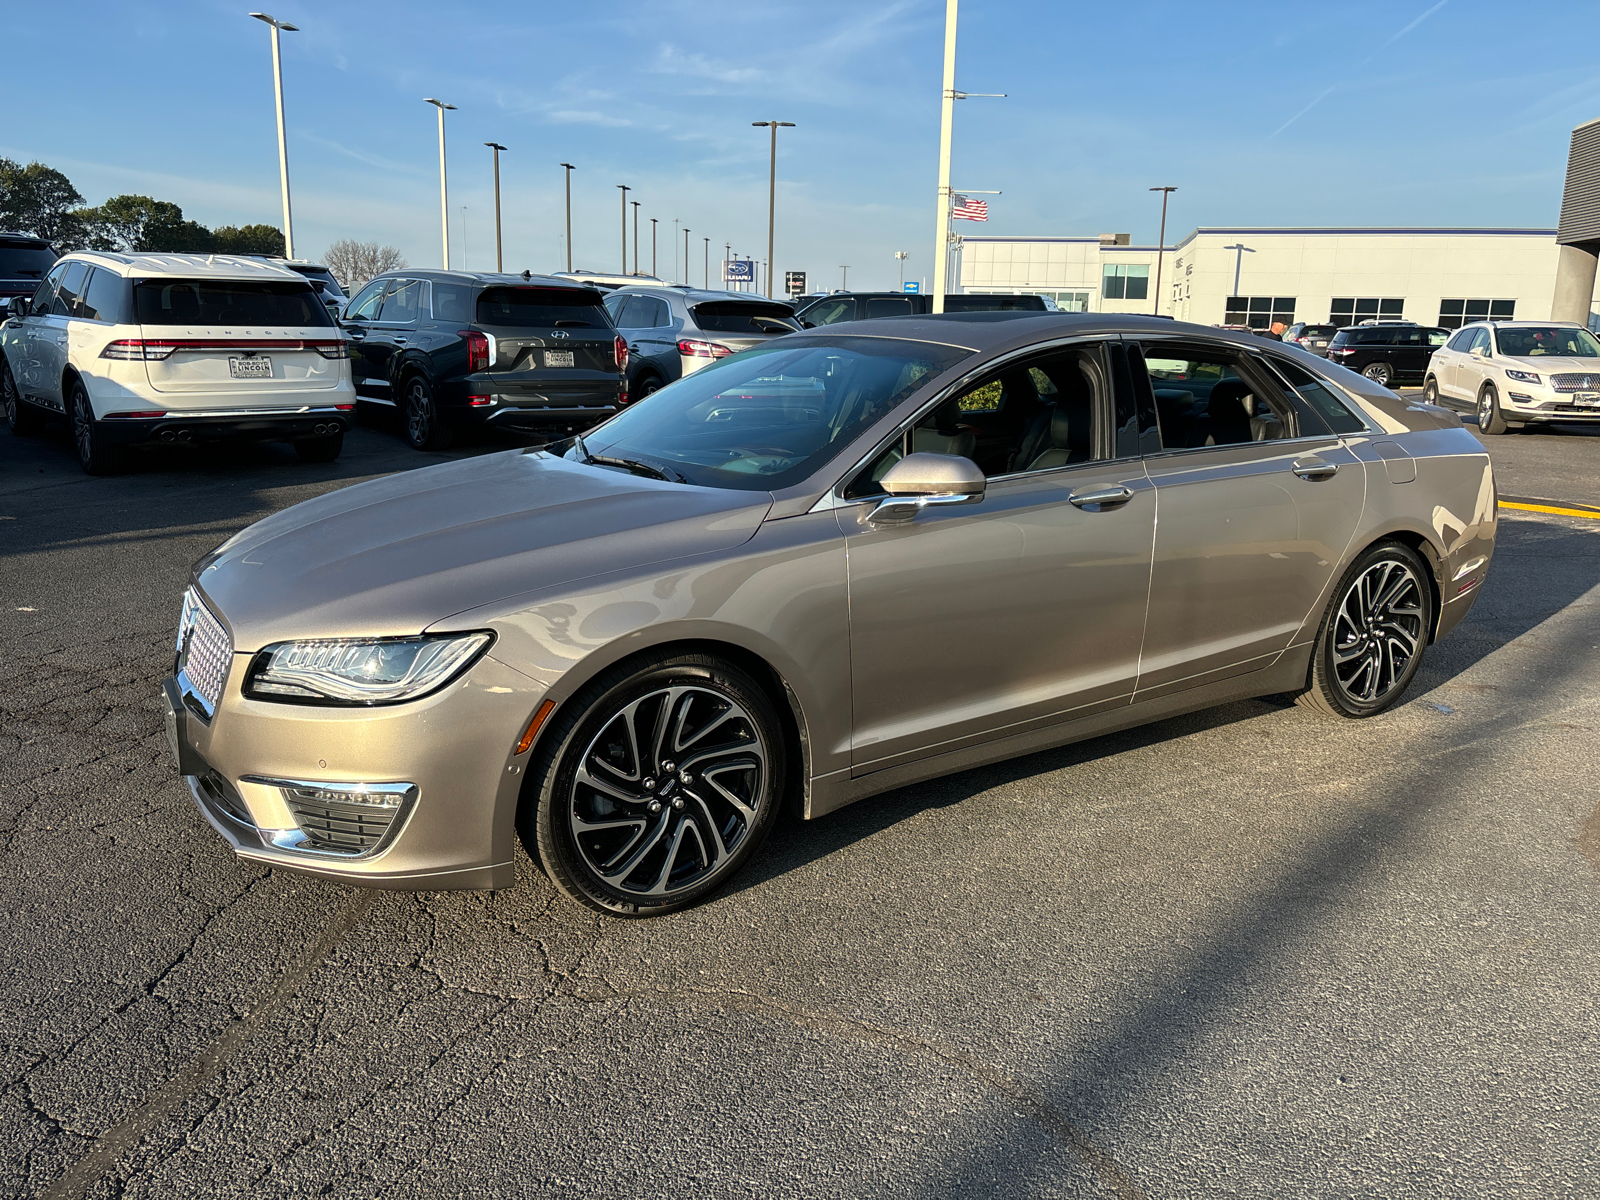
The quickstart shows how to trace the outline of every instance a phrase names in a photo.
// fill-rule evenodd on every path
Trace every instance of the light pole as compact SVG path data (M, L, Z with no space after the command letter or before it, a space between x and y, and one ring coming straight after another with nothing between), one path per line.
M691 231L688 227L684 227L682 232L684 236L683 279L685 286L689 286L688 275L690 269L688 265L689 261L689 235Z
M1150 187L1151 192L1162 192L1162 210L1158 240L1158 257L1154 301L1152 314L1159 315L1162 268L1164 261L1164 232L1168 201L1170 194L1178 189L1173 186Z
M633 276L639 276L639 214L640 202L632 201L633 211L633 239L634 243Z
M657 218L651 218L650 221L652 229L652 250L651 261L652 265L651 276L659 279L657 268Z
M900 289L903 293L904 289L905 260L909 257L908 252L903 251L899 251L894 254L899 263Z
M777 129L781 127L795 127L795 123L774 120L753 122L752 127L769 127L771 132L771 147L769 171L769 229L767 263L767 286L766 293L771 299L771 267L774 245L775 196L775 174Z
M627 275L627 195L631 188L627 185L618 184L617 186L621 191L622 205L621 209L622 255L620 274Z
M953 124L953 101L971 97L1004 98L1004 94L965 93L954 89L958 0L947 0L941 115L940 156L939 160L936 246L934 267L933 296L930 311L936 314L943 313L949 268L951 232L950 227L950 206L952 193L950 185L951 148Z
M847 291L847 273L850 265L841 265L841 270L842 274L841 279L841 291Z
M1235 299L1239 297L1240 277L1242 266L1242 254L1246 252L1256 252L1251 248L1244 246L1241 242L1231 246L1223 247L1223 249L1236 251L1236 265L1235 280L1232 295Z
M723 264L723 278L722 282L727 290L730 286L730 282L727 276L727 264L730 258L731 252L731 243L725 241L725 248Z
M441 192L441 218L443 269L448 270L450 265L449 227L446 164L445 111L457 109L455 105L446 103L434 98L425 98L425 102L434 105L438 111L438 124Z
M709 237L703 238L704 244L703 286L709 290Z
M565 171L566 229L566 269L569 274L572 270L571 205L571 196L570 173L576 167L572 164L563 162L559 164Z
M486 146L492 149L494 162L495 229L496 263L497 274L503 272L502 236L499 160L499 154L508 148L494 142L485 142Z
M298 26L277 20L268 14L253 11L250 16L264 22L270 26L274 76L281 193L284 225L285 257L292 260L294 256L289 178L288 174L280 47L280 32L298 32Z
M462 270L467 270L467 206L461 206L462 218L461 243L462 249L462 257L461 266Z

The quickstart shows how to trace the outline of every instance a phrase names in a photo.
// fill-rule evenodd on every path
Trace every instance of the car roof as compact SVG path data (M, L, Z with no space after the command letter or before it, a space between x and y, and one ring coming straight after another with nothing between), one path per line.
M1229 343L1259 352L1280 345L1250 332L1237 332L1210 326L1175 321L1162 317L1112 313L1068 313L1030 310L990 311L887 317L838 323L797 332L791 338L811 338L832 336L894 338L944 344L981 352L1015 342L1024 344L1048 337L1099 334L1153 334L1168 339L1201 338Z
M514 273L477 272L437 269L398 268L373 276L368 282L385 279L396 278L506 286L527 286L532 284L566 288L578 291L600 291L597 287L572 278L560 278L550 275Z
M697 303L714 300L735 300L766 304L777 304L792 308L789 301L752 293L698 288L687 285L659 284L629 284L614 290L611 294L629 294L674 295L682 297L686 302Z
M49 240L31 234L9 231L0 231L0 241L15 243L25 243L25 246L14 246L11 248L34 248L51 249Z
M63 256L63 260L81 260L126 277L163 276L185 278L212 278L234 280L290 280L305 283L305 276L272 262L230 255L147 253L122 253L99 251L75 251Z
M1499 320L1487 319L1465 323L1462 328L1482 326L1500 328L1536 327L1537 328L1562 327L1583 329L1587 327L1582 322L1557 320Z

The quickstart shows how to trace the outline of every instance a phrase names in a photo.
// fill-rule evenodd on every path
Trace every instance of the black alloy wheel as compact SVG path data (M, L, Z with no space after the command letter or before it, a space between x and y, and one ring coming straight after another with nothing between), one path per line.
M660 916L700 902L738 871L771 830L786 782L785 744L780 724L764 691L743 671L708 655L680 655L612 669L564 704L555 724L544 732L539 759L529 778L538 795L526 795L520 825L525 843L565 895L601 911L624 916Z
M123 464L120 448L109 443L101 423L95 419L91 403L82 381L74 377L67 384L67 406L71 417L75 449L82 469L89 475L106 475L115 473Z
M343 431L334 434L295 440L294 447L297 455L302 462L311 463L329 463L335 461L341 453L344 436Z
M1393 378L1392 370L1389 364L1380 361L1372 363L1363 369L1362 374L1370 380L1384 387L1389 387Z
M1388 542L1372 547L1347 571L1334 592L1314 646L1309 689L1296 698L1302 704L1339 717L1362 718L1378 714L1398 701L1417 672L1433 626L1433 593L1427 581L1428 568L1415 551L1399 543Z
M436 451L447 449L453 440L453 429L441 414L428 381L421 375L413 375L405 382L403 395L402 414L405 424L406 441L417 450Z
M653 394L661 389L662 384L659 378L654 376L648 376L641 382L636 398L641 399Z
M3 403L6 422L9 429L18 436L30 436L38 432L43 422L37 411L23 400L8 363L0 352L0 399Z
M1508 430L1500 410L1497 389L1493 383L1485 383L1479 395L1477 409L1477 423L1481 433L1489 435L1501 435Z

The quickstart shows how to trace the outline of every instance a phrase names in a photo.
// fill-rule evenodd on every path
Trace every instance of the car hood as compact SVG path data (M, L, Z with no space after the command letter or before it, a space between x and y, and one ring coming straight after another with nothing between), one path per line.
M1585 373L1594 375L1600 381L1600 360L1586 358L1546 356L1542 355L1529 357L1501 356L1506 362L1515 364L1515 369L1523 369L1547 375L1557 373Z
M252 525L195 564L196 583L228 626L237 652L252 652L270 643L295 638L416 634L448 616L512 595L600 574L704 554L739 545L753 536L771 505L770 493L696 487L640 477L535 451L515 451L386 476L306 501Z

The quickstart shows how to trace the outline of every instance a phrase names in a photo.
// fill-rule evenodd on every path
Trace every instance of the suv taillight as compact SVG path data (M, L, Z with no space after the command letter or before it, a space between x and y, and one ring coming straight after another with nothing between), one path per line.
M684 339L679 341L677 345L680 353L685 356L718 358L730 356L734 352L729 348L719 344L695 340Z
M629 351L626 341L621 335L614 337L614 361L619 372L626 373L629 355Z
M472 330L460 330L459 334L465 342L468 359L467 369L469 373L487 370L490 365L489 339L484 333Z
M178 348L175 342L157 342L134 339L112 341L101 350L100 357L108 359L131 360L148 360L157 361L166 359Z

